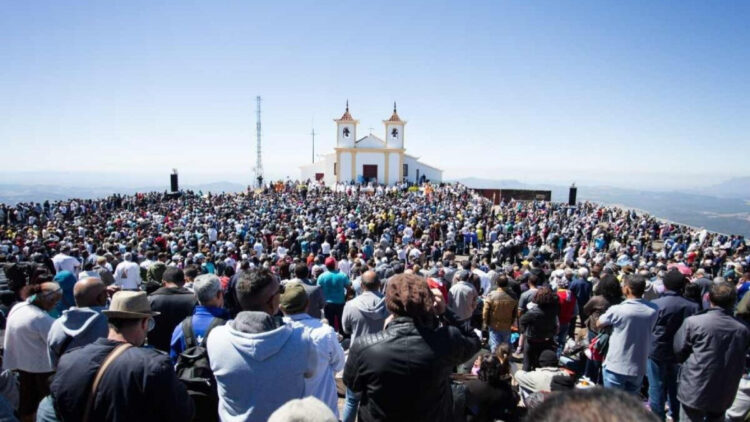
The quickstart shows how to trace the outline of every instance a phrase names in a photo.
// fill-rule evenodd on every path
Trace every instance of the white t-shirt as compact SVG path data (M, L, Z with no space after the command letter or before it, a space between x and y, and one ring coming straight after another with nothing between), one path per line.
M51 258L54 265L56 272L68 271L76 275L81 264L77 259L71 256L64 254L60 253Z
M331 245L326 241L323 242L321 246L321 253L324 255L329 255L331 251Z
M8 316L4 341L4 348L3 369L13 370L18 369L33 373L44 373L53 371L48 354L47 339L48 333L55 320L40 308L28 302L20 302L12 308Z
M114 274L114 284L126 290L137 290L141 283L140 268L136 262L124 261L117 265Z

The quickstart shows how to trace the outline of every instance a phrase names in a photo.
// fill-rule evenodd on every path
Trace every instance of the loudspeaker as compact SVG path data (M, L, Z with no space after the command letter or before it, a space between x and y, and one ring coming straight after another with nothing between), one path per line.
M173 193L175 193L179 191L178 184L178 173L174 173L170 175L170 179L171 191Z
M577 192L577 187L573 186L570 187L569 196L569 205L571 206L575 206L576 202Z

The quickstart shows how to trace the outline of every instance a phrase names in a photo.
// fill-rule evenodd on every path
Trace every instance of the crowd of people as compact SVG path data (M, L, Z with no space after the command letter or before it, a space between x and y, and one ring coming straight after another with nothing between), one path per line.
M236 194L156 193L0 206L0 328L4 330L0 392L0 420L77 421L283 421L456 421L575 420L561 411L581 412L579 420L744 420L750 413L750 375L745 365L750 341L750 251L744 238L678 225L630 210L591 203L505 202L495 205L461 184L326 187L310 181L278 183Z

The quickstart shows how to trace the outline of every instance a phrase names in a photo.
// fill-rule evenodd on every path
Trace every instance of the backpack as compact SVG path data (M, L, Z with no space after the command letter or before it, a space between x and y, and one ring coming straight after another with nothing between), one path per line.
M220 318L213 318L210 323L203 339L199 344L196 340L193 325L192 316L188 316L182 323L183 334L185 339L185 349L178 357L175 369L177 377L186 387L188 393L193 400L195 407L195 420L206 421L218 420L218 393L215 378L210 367L206 345L206 339L213 328L223 325L226 321Z
M606 332L600 333L593 339L588 347L588 352L587 357L594 361L603 362L606 355L608 351L608 345L610 334Z

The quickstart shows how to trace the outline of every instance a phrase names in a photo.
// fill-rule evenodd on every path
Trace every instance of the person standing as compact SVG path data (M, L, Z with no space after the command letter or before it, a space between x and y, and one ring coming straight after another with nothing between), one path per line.
M471 274L468 270L460 270L455 276L453 285L450 289L450 302L451 308L460 322L468 322L471 318L477 306L479 295L477 289L469 281Z
M341 320L346 299L346 290L351 284L350 278L338 270L335 258L329 256L325 261L326 272L317 278L317 283L323 291L326 303L324 309L324 314L329 323L337 332L341 332Z
M318 355L310 335L304 327L284 323L282 319L275 316L279 309L282 288L277 279L266 269L242 272L236 286L236 296L243 311L225 325L214 328L207 340L207 349L211 368L217 382L219 397L219 416L222 421L266 421L274 411L289 400L305 397L305 380L315 377L318 364Z
M490 292L484 301L482 318L484 327L482 328L489 331L489 342L491 351L493 354L501 344L510 344L511 327L516 319L518 303L507 291L508 287L508 278L504 273L495 277L496 290Z
M154 327L153 317L159 313L152 311L145 292L123 291L114 294L109 310L101 311L107 316L109 325L108 337L99 339L89 345L70 351L62 356L50 387L56 410L61 420L68 421L165 421L187 421L193 418L193 403L184 386L177 378L169 357L150 348L141 347L145 342L149 329ZM100 379L98 385L93 384L96 377Z
M147 296L153 311L158 313L154 318L157 326L148 333L148 344L162 351L169 353L172 336L175 329L184 319L193 314L194 309L197 302L194 293L184 287L185 280L183 271L176 267L168 267L162 275L162 287Z
M119 263L116 267L114 273L114 284L124 290L136 290L140 287L142 280L140 274L140 268L137 263L133 262L133 255L130 251L124 254L124 261Z
M328 325L323 323L320 319L314 318L307 314L306 310L309 304L304 286L299 282L289 282L284 287L280 300L280 307L285 316L285 322L299 325L309 330L309 334L316 349L318 358L315 377L305 379L305 394L314 396L324 402L334 413L338 419L338 398L335 378L335 374L344 368L344 351L338 341L336 332Z
M745 368L745 357L750 345L750 329L731 315L731 310L735 305L737 297L736 289L730 283L722 282L712 286L709 295L710 308L686 319L675 334L673 346L677 362L682 364L679 379L677 397L680 403L680 419L684 422L691 421L724 421L724 413L732 404Z
M386 287L386 307L395 317L383 332L360 337L351 348L345 366L343 378L344 384L353 391L363 396L357 419L363 422L392 420L397 421L421 421L440 422L453 420L453 402L450 384L450 376L453 367L468 360L481 348L481 341L465 324L461 324L441 299L432 292L424 279L412 274L399 274L390 279Z
M600 330L606 327L612 327L612 333L609 339L609 348L603 363L603 380L605 388L618 388L634 394L639 392L646 372L649 353L653 343L653 336L652 332L658 316L658 310L655 305L642 299L646 286L646 279L639 275L628 275L622 288L626 300L619 304L610 307L598 320L597 326Z
M290 281L299 281L304 287L309 302L307 314L314 318L321 319L322 315L322 311L325 306L325 299L321 287L317 285L309 277L309 271L306 265L301 263L294 266L294 272L295 278Z
M665 291L662 296L652 302L658 309L658 316L653 331L655 342L648 359L647 374L649 385L649 403L651 409L662 421L666 420L665 404L668 400L674 422L679 422L679 403L677 399L677 380L679 369L673 349L673 343L675 334L685 319L697 313L699 309L699 305L681 296L687 281L686 277L675 268L666 274L663 280Z
M25 293L30 296L24 301L17 303L11 310L7 319L4 340L3 370L14 370L18 374L19 384L19 404L18 413L22 421L33 421L40 401L49 393L48 380L54 369L48 355L47 337L54 321L48 313L54 308L63 295L58 283L46 282L40 284L27 286Z
M342 319L344 333L351 335L350 340L350 347L354 344L356 339L361 336L376 333L382 331L388 314L383 296L379 292L381 283L375 271L366 271L361 278L362 293L347 303L344 308ZM343 422L354 422L361 397L347 386L346 391L346 400L343 415Z

